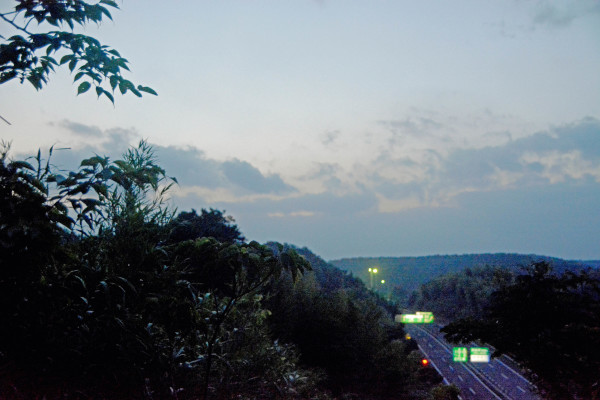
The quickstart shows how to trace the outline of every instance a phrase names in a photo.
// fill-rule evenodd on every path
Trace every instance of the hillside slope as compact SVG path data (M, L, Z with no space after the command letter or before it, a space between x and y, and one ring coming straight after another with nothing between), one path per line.
M569 261L557 258L535 255L526 255L510 253L496 253L494 254L438 255L418 257L371 257L347 258L329 261L329 263L361 279L369 286L370 280L368 268L377 268L378 272L374 277L374 289L384 293L389 293L396 287L407 293L411 292L435 277L449 273L487 265L505 267L513 270L520 271L521 267L529 265L536 261L546 261L550 263L556 272L562 272L569 269L577 269L587 267L598 268L600 261ZM385 284L381 284L381 280L385 280Z

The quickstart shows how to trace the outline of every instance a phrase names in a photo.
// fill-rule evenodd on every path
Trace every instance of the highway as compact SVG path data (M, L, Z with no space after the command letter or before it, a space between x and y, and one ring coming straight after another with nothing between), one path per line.
M460 397L464 400L537 400L541 399L535 392L534 386L516 370L500 359L494 358L488 363L456 362L452 361L452 347L456 346L447 342L439 331L439 327L434 324L404 324L405 330L418 344L421 351L443 378L445 384L454 384L462 390Z

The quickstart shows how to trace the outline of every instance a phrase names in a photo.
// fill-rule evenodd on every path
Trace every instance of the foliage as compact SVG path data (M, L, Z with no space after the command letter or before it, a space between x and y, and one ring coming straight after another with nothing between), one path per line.
M404 304L408 299L408 295L433 278L450 273L456 273L468 268L473 269L485 266L502 267L512 271L518 274L521 266L540 261L546 261L552 264L554 269L559 273L572 269L580 269L594 262L568 261L556 258L533 255L525 255L509 253L497 253L493 254L438 255L419 257L371 257L349 258L331 261L332 265L348 272L361 279L365 282L369 282L368 267L378 267L378 279L385 279L385 286L393 296L393 300Z
M78 95L87 92L93 85L98 96L104 95L114 104L114 92L118 88L121 94L130 92L140 98L143 92L157 95L153 89L140 85L136 86L122 76L122 70L129 70L128 62L118 51L100 43L97 39L86 35L74 33L75 25L84 26L90 23L100 24L104 18L112 19L109 8L118 9L117 3L112 0L101 0L95 4L81 0L56 1L52 0L33 1L27 0L16 0L14 10L0 13L0 17L7 27L11 27L26 35L13 35L7 39L0 36L5 42L0 45L0 84L16 78L22 83L26 79L39 91L48 81L49 75L58 66L67 65L71 73L75 72L74 82L81 81L77 90ZM29 27L32 22L40 26L47 24L60 28L67 25L71 31L56 30L39 33L34 32ZM63 54L58 62L54 54Z
M513 284L506 285L493 293L483 318L476 319L472 318L460 320L450 324L442 329L450 340L465 342L480 340L496 347L496 354L508 353L532 371L532 377L543 391L546 398L593 398L593 388L599 386L600 366L600 277L596 271L567 272L560 275L553 274L548 263L538 262L531 265L525 275L518 276Z
M230 216L226 216L223 211L210 208L209 210L202 209L199 216L194 208L189 212L182 211L177 216L170 224L171 233L169 239L172 242L179 242L187 240L193 240L203 237L212 237L221 242L229 242L240 243L246 241L236 224L234 224L235 220Z
M467 268L459 272L439 276L424 284L409 297L408 308L416 310L428 310L434 313L436 318L449 321L461 318L482 316L484 309L487 305L492 292L514 281L516 274L505 268L485 266L471 269Z
M273 312L269 321L273 334L283 342L296 344L301 353L300 360L307 367L323 369L327 375L326 386L336 394L358 393L360 398L384 398L402 393L408 399L413 391L429 388L430 382L419 379L419 357L409 357L414 348L404 340L404 332L400 325L394 325L391 318L394 312L385 308L383 299L367 289L361 281L328 264L305 248L297 250L312 264L313 270L303 275L301 280L293 285L291 276L278 280L271 289L273 295L268 299L267 306Z
M0 154L0 318L7 323L0 325L0 397L17 398L203 398L331 399L321 385L340 394L359 393L362 398L383 398L400 393L409 398L415 393L424 393L440 379L434 371L421 369L414 343L405 340L402 326L391 323L394 307L366 288L361 281L325 263L307 249L273 243L246 242L231 218L216 210L175 214L168 206L168 189L175 183L158 164L151 147L144 141L115 161L97 155L82 161L78 171L55 173L49 159L44 161L39 152L32 163L8 159L8 145Z
M48 161L44 164L39 153L36 158L38 169L25 161L9 161L7 146L0 156L0 244L3 250L0 255L0 316L5 322L0 329L0 368L23 372L34 384L15 386L15 376L9 392L0 391L2 396L27 398L54 393L59 398L80 391L84 397L96 392L107 394L119 387L123 397L212 397L226 390L272 390L281 395L299 396L299 390L312 391L315 385L305 380L315 375L296 366L297 352L292 345L282 345L271 339L265 323L269 313L262 305L261 290L282 273L298 276L310 267L295 251L279 245L276 252L257 243L223 243L209 237L168 244L173 213L167 207L165 195L172 182L156 163L151 147L142 141L137 148L129 150L120 161L97 156L83 160L79 169L64 176L53 172ZM35 392L36 382L44 379L56 382L47 392Z
M431 391L433 400L459 400L460 390L457 386L453 385L441 385L436 387Z

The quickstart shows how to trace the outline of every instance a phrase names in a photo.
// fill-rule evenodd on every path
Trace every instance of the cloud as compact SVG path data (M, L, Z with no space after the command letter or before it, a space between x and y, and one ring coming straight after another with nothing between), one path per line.
M562 7L558 7L555 3L545 1L538 3L533 18L534 26L545 26L553 28L563 28L572 24L575 19L595 14L600 14L600 2L592 0L581 0L574 2L567 2Z
M240 159L218 160L210 158L201 150L194 147L154 146L159 162L171 176L178 178L179 186L172 192L173 200L179 204L197 208L206 205L244 209L245 205L264 217L279 218L356 215L362 213L398 214L409 210L459 206L461 196L472 193L484 193L555 185L570 182L600 182L600 122L592 117L525 136L514 138L511 131L488 135L492 145L473 147L455 147L439 150L439 142L433 142L421 148L412 148L405 152L392 150L381 146L379 154L369 158L364 157L351 164L316 162L312 170L300 176L292 177L264 173L249 162ZM100 143L64 151L56 152L56 161L67 160L69 168L76 168L80 160L96 154L105 154L114 159L121 156L137 133L132 129L114 128L100 132L103 139ZM434 130L443 125L436 118L418 117L386 121L391 130L405 129L415 134L426 126ZM92 132L94 128L63 122L62 126Z
M273 218L297 217L311 217L316 215L316 213L312 211L299 210L301 211L288 212L290 213L276 212L268 213L267 216Z
M293 195L297 190L291 185L286 183L279 174L266 175L248 162L237 159L223 161L209 158L202 150L191 146L183 147L152 145L159 165L165 169L166 173L177 178L179 185L172 190L172 195L175 200L179 198L193 199L204 204L208 202L227 202L234 203L244 201L251 202L267 197L274 201L285 196ZM66 120L49 124L64 129L86 139L81 142L74 142L70 148L63 148L59 150L57 145L52 158L52 164L60 170L76 170L82 160L96 155L107 156L112 160L121 159L124 153L141 138L134 128L115 127L103 130L96 126L83 124ZM88 140L92 137L99 140Z
M340 131L338 130L334 130L332 131L328 131L321 135L321 143L326 146L333 144L339 137L340 135Z
M91 137L100 138L104 136L104 132L98 127L93 125L88 125L64 119L55 124L57 126L63 128L76 135L86 137ZM55 125L54 123L50 123L50 125Z
M315 162L312 169L298 177L264 173L251 163L240 159L220 160L212 158L196 147L154 146L159 164L180 181L171 194L174 204L180 209L211 207L226 210L233 215L246 236L259 241L276 240L306 245L328 258L357 255L423 254L486 251L516 251L558 255L598 256L592 250L600 228L597 200L600 190L600 121L589 118L525 136L510 131L485 139L492 144L439 149L439 142L432 142L408 152L392 151L383 147L370 158L361 158L351 165L335 162ZM101 142L54 152L55 162L74 169L82 159L97 154L118 158L138 134L132 129L115 128L103 130ZM310 192L300 188L314 182Z
M279 175L273 174L265 176L256 168L246 161L235 159L222 163L222 170L229 181L249 191L257 193L276 193L274 194L288 193L294 191L294 188L284 182Z
M420 137L431 136L436 131L441 130L444 126L443 124L430 118L422 117L415 118L407 118L400 120L381 120L377 123L396 135L407 135Z
M252 205L253 212L273 218L290 218L294 216L354 215L373 212L395 214L417 209L431 209L459 206L459 199L466 194L492 192L541 187L568 182L600 182L600 121L590 118L575 123L563 125L527 136L477 148L451 148L440 152L432 148L415 149L406 155L383 149L377 158L358 161L350 166L337 163L315 163L313 170L294 179L296 188L276 174L265 175L247 161L237 160L218 161L209 159L198 149L171 149L164 159L165 166L171 162L175 176L184 176L177 196L189 203L195 201L214 203L222 207ZM292 214L301 211L315 214ZM506 139L511 132L503 134Z
M221 171L221 162L207 158L204 152L194 147L188 147L180 148L173 146L155 146L156 154L160 164L164 167L168 174L176 176L179 183L182 187L191 187L196 186L209 189L215 189L219 187L226 187L230 186L226 178Z

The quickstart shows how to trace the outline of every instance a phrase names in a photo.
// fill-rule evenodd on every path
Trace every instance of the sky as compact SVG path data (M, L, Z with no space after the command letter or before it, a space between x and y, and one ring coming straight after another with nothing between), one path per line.
M215 207L231 214L246 238L263 242L274 240L307 247L325 259L362 256L408 256L494 252L513 252L576 259L600 259L600 3L596 0L560 1L491 0L384 1L323 0L271 1L189 1L123 0L112 21L78 30L118 50L131 63L126 78L156 90L159 96L115 96L115 105L90 93L79 95L67 69L58 70L41 91L14 80L0 86L0 114L12 124L0 123L0 139L12 142L12 157L26 157L55 145L53 161L57 168L74 169L82 159L99 153L117 160L128 147L144 139L153 145L162 167L180 183L170 192L172 206L184 210ZM8 11L16 2L0 0L0 11ZM6 24L0 24L0 36L15 34Z

